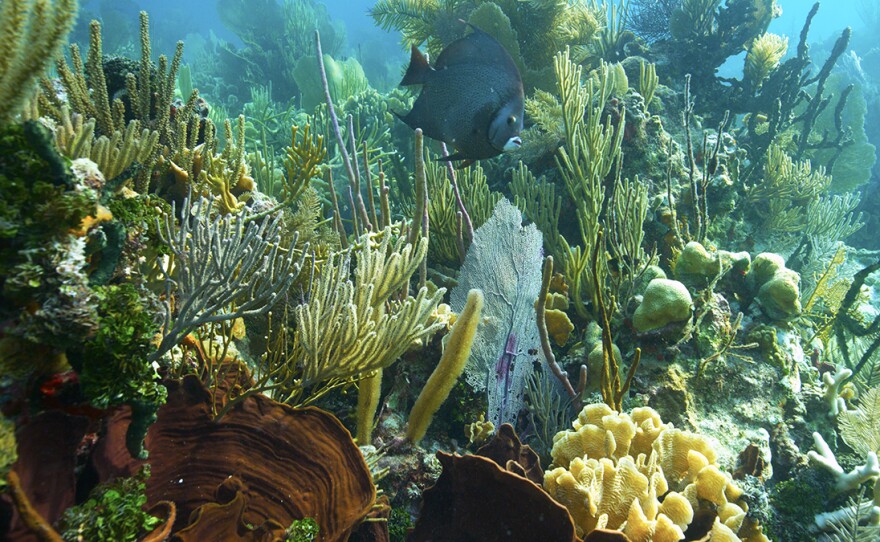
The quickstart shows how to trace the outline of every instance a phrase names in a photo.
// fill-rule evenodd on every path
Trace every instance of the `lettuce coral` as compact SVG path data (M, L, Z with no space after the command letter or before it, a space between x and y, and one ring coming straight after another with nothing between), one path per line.
M552 455L555 468L545 473L544 486L548 493L568 508L581 536L600 528L619 529L634 542L656 542L681 540L696 515L715 514L715 522L711 529L713 540L766 541L759 525L745 515L749 507L741 500L743 492L718 466L714 444L703 436L664 424L656 411L647 407L634 409L630 414L617 412L604 404L586 405L573 425L574 431L565 431L555 435Z

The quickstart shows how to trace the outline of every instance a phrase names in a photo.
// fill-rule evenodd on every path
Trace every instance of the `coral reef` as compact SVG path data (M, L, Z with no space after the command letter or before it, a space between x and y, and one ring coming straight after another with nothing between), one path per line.
M370 11L376 23L434 56L474 26L489 33L510 53L524 80L526 120L520 150L456 169L446 148L396 119L415 99L408 90L385 90L400 66L376 47L347 47L343 28L317 0L218 1L221 23L242 40L239 45L193 33L175 45L169 39L189 18L154 13L161 36L151 37L149 16L129 6L100 3L101 23L82 14L69 47L59 54L77 10L74 1L9 0L0 5L0 534L3 540L553 540L570 541L729 540L794 542L876 540L880 529L880 259L869 238L876 222L877 54L856 26L817 44L811 34L825 13L813 6L796 36L769 26L788 0L531 1L377 0Z

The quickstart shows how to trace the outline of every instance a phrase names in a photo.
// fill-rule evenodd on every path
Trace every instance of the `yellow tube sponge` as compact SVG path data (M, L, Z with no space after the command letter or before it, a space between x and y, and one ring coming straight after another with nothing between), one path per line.
M381 393L382 369L378 369L376 373L363 379L359 383L358 394L357 417L357 433L356 437L358 444L362 446L371 444L375 412L378 405Z
M410 413L407 430L407 438L410 442L417 443L423 438L435 413L446 399L469 359L484 302L482 290L472 289L469 293L464 307L454 324L444 351L438 364L426 383Z

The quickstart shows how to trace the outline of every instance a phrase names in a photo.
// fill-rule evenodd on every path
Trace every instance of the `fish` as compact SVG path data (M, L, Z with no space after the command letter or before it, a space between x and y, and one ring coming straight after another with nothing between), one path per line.
M524 98L522 79L514 60L501 44L487 33L473 25L466 23L472 29L471 33L449 44L440 54L432 68L425 56L416 46L412 45L410 64L399 86L423 85L421 91L410 112L398 117L412 129L421 128L424 135L452 146L456 152L440 160L446 161L465 160L468 164L476 160L487 159L518 148L523 144L520 135L523 128Z

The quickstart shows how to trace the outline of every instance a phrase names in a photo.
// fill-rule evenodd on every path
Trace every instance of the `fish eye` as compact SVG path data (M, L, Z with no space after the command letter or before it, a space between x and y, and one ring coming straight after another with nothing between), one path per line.
M507 122L510 125L514 125L517 121L517 117L514 115L512 115L508 117Z

